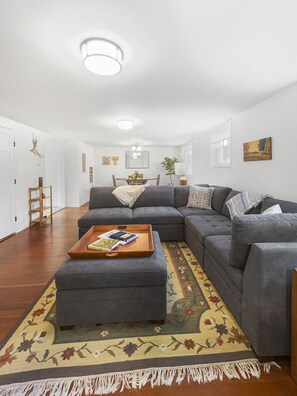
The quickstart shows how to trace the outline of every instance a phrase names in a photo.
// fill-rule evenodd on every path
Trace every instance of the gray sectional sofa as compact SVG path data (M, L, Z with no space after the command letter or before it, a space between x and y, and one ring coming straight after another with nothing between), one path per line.
M183 240L187 243L245 333L258 356L290 355L291 295L291 270L297 266L297 203L270 198L266 198L258 207L254 208L247 215L235 216L231 222L226 202L239 192L227 187L215 186L212 201L212 210L207 210L187 207L189 192L189 186L176 187L170 186L149 186L141 195L132 208L125 207L112 195L113 187L96 187L91 189L89 211L78 220L80 238L92 225L103 224L132 224L150 223L160 236L161 240ZM283 214L260 214L267 208L277 203L282 207Z

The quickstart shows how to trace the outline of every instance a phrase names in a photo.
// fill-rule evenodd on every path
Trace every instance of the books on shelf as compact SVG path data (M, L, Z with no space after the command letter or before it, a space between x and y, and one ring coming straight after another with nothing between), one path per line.
M114 249L119 245L125 245L129 243L138 238L138 235L133 233L121 231L115 229L107 232L98 236L98 240L88 245L88 248L94 250L104 250L109 251Z
M108 251L112 250L117 247L120 243L117 240L109 238L103 238L98 240L88 245L88 248L94 250L104 250Z

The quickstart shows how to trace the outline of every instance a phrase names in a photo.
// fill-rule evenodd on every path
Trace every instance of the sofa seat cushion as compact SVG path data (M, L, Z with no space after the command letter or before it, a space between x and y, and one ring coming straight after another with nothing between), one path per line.
M229 256L231 248L231 235L220 235L218 236L210 236L206 238L204 244L205 248L214 259L215 259L216 265L221 268L217 268L217 273L223 271L230 279L239 291L242 291L242 279L243 271L237 268L231 267L229 263Z
M190 229L193 234L197 239L201 245L204 245L204 239L209 236L216 235L231 235L231 223L230 219L226 218L225 216L219 215L213 215L209 216L209 215L204 216L200 215L196 215L194 216L189 216L185 218L185 223L186 227Z
M178 210L173 207L163 206L154 206L152 207L139 207L134 209L133 214L133 223L138 224L144 224L148 223L153 224L182 224L184 221L184 217Z
M90 210L78 220L78 226L81 228L89 228L94 225L115 224L132 224L132 209L124 207L114 208L106 208L94 209Z
M69 259L57 272L55 276L57 289L62 290L87 289L110 288L122 287L161 286L166 285L167 279L167 268L161 243L157 232L153 232L153 236L155 244L155 250L151 257L130 258L126 258L78 259Z
M218 292L220 296L239 324L241 323L242 299L242 292L238 290L228 275L217 265L216 261L206 248L205 251L205 259L204 270L207 275Z
M178 209L181 214L185 217L195 215L218 215L218 214L215 210L205 209L196 208L184 207L179 207Z

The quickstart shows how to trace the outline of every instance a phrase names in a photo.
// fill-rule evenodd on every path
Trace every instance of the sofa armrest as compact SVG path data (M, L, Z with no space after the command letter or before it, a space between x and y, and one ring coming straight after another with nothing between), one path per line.
M269 356L290 355L291 319L291 287L292 269L297 266L297 242L282 242L280 243L256 243L252 245L243 276L242 317L241 324L243 330L256 352L260 356Z
M250 248L253 243L267 243L290 242L297 242L297 214L295 213L282 214L250 215L242 215L234 217L232 223L231 242L230 265L237 268L244 269L250 252Z

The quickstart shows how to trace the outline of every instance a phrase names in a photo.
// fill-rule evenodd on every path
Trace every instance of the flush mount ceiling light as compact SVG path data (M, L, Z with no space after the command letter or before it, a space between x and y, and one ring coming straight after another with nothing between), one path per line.
M80 48L83 62L86 68L90 71L96 74L103 75L112 75L116 74L120 72L122 68L123 53L119 46L112 42L105 39L97 38L91 38L82 42Z
M134 122L130 120L118 120L117 123L119 129L132 129L134 125Z

